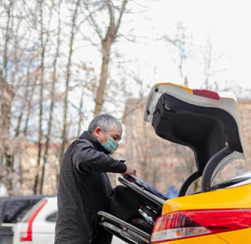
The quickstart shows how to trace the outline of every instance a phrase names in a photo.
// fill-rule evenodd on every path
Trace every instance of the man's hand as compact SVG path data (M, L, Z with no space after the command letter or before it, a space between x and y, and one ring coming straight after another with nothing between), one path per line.
M127 165L127 169L125 173L122 174L123 177L126 177L124 176L130 174L135 176L136 178L136 169L133 168Z

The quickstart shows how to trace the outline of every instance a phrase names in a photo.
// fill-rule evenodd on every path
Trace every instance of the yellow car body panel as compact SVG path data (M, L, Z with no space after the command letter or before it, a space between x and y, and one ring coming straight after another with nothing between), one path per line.
M219 190L203 193L196 194L188 196L181 197L173 199L167 200L163 206L162 215L169 213L183 210L204 209L213 209L246 208L251 208L251 184L230 188Z
M251 228L246 228L248 229L236 230L238 231L227 232L219 234L217 235L221 238L224 239L227 243L232 244L246 244L251 243ZM206 241L205 244L207 243Z
M191 195L168 200L164 204L162 212L162 215L179 211L188 210L211 209L247 209L251 208L251 184L246 185L209 192ZM243 244L247 244L251 243L251 228L246 228L246 229L216 234L207 235L199 237L186 238L178 240L172 241L160 242L163 244L195 244L199 243L208 244L224 243L233 244L239 243Z

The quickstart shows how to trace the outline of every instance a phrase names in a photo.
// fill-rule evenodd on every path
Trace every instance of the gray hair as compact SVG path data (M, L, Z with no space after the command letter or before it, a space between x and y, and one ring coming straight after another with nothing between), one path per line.
M120 122L117 119L110 115L106 114L100 114L102 115L97 115L90 123L88 129L88 130L91 134L97 127L100 127L105 133L111 130L117 125L121 130L122 133L122 126Z

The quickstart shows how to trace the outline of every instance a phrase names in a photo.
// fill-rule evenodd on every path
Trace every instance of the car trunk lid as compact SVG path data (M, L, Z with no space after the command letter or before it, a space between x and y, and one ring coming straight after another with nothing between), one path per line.
M153 86L148 98L144 116L144 120L151 123L157 135L165 139L175 143L190 147L194 154L197 170L188 178L181 195L184 195L189 185L196 179L202 175L206 166L213 157L218 157L214 163L214 169L210 171L210 178L207 182L211 181L215 174L222 166L227 164L237 158L243 159L247 162L244 144L242 136L241 126L236 99L233 93L225 92L218 93L213 91L201 89L202 90L196 90L170 83L161 83Z

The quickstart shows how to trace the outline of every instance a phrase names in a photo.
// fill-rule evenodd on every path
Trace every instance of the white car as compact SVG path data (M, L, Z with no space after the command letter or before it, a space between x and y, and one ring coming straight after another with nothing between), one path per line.
M14 235L13 240L13 244L23 244L27 243L38 244L54 244L55 227L57 211L57 197L45 197L32 207L22 219L21 221L17 223L13 229ZM124 244L124 242L115 236L113 238L112 244Z

